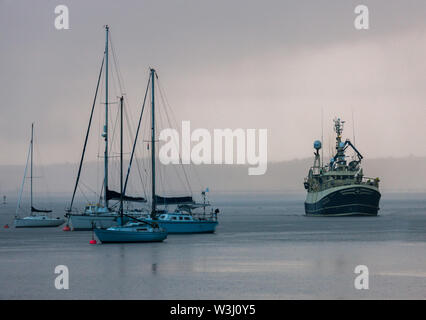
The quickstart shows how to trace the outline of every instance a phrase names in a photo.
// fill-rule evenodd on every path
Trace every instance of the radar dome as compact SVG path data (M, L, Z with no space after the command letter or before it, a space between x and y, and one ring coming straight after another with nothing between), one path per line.
M317 140L314 142L314 148L317 150L321 149L322 146L321 141Z

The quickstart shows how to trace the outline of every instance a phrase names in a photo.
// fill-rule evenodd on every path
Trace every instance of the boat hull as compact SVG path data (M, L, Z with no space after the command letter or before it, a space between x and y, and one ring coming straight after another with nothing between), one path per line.
M146 221L157 223L160 227L165 229L170 234L180 234L201 233L214 233L217 225L218 225L218 221L170 221L152 220L150 219Z
M93 229L93 227L97 228L106 229L119 225L120 221L119 215L115 214L107 213L102 214L67 214L68 219L70 224L73 231L89 231ZM126 213L129 217L124 217L124 223L132 220L130 216L132 216L137 219L144 219L143 215L139 215Z
M53 227L57 227L63 224L66 221L63 219L56 219L52 218L40 219L33 219L17 218L14 220L14 224L15 228L32 228Z
M92 227L106 229L117 225L117 215L108 214L102 215L103 214L95 215L82 215L72 214L68 215L69 223L73 231L86 231L91 230L94 228Z
M95 229L94 231L98 239L103 243L129 243L152 242L161 242L167 238L167 232L143 232L125 231L121 231L102 229Z
M344 186L332 188L319 192L309 192L305 204L305 213L309 216L377 216L379 208L379 203L381 195L377 188L373 186L363 185L347 185L349 186Z

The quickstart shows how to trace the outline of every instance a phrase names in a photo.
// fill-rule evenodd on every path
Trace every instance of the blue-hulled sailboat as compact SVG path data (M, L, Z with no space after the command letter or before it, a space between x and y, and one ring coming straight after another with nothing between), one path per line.
M111 227L107 229L102 229L98 228L94 229L95 234L102 243L117 243L140 242L161 242L167 238L167 233L165 229L161 228L156 224L134 218L124 214L123 202L125 191L123 185L123 95L120 99L121 109L121 115L120 160L120 220L119 218L120 225ZM125 224L124 218L130 218L130 221Z
M152 176L152 208L150 217L144 221L155 223L167 230L168 233L184 234L189 233L214 233L218 223L217 216L220 209L213 210L208 214L205 208L211 205L206 201L206 193L208 190L201 192L204 200L203 203L195 203L192 196L170 197L164 197L156 194L155 147L155 80L158 76L155 70L151 68L150 72L151 92L151 158ZM203 208L203 212L195 214L193 210L201 207ZM169 211L168 207L172 205L178 206L173 211ZM158 209L157 206L164 206L164 209Z

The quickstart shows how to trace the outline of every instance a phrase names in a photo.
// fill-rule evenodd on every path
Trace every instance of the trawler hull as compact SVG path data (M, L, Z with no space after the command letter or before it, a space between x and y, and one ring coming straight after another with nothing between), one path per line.
M379 203L381 195L377 187L365 185L347 185L328 189L318 192L309 192L305 204L305 213L309 216L377 216L379 208Z

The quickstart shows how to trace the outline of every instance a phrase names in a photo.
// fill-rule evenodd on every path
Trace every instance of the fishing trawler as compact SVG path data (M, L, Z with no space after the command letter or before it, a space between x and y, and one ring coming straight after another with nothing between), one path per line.
M34 128L34 123L31 126L31 132L30 149L28 153L24 176L19 197L16 210L14 224L15 228L45 227L55 227L59 226L65 222L65 220L58 217L52 217L46 214L53 212L52 210L42 209L38 209L34 207L33 186L33 162ZM27 173L28 163L30 158L30 212L31 212L30 216L22 217L19 216L21 205L23 190Z
M310 169L308 175L305 179L304 186L307 191L307 195L305 203L305 213L309 216L377 216L379 208L379 203L381 195L379 191L379 178L369 178L364 176L363 171L360 165L363 157L349 139L342 141L342 137L344 122L340 118L334 119L334 130L336 134L336 153L325 166L321 162L321 157L319 151L322 147L322 143L318 140L314 142L315 156L314 165ZM356 153L354 157L348 164L346 159L347 157L345 153L349 146Z

